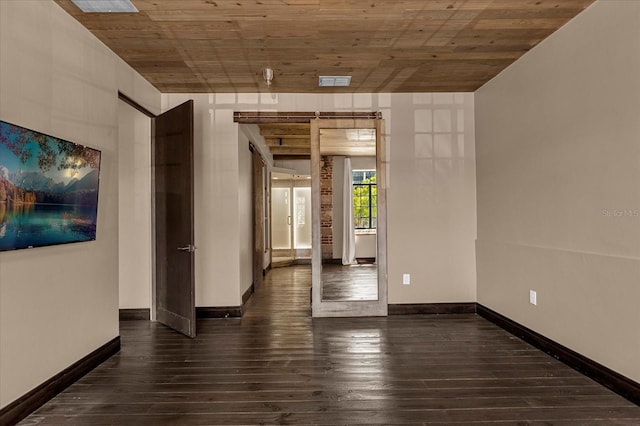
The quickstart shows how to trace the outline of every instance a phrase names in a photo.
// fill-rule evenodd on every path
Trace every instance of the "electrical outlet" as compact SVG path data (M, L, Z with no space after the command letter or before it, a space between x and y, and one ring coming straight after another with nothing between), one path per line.
M410 285L410 274L406 273L404 274L403 275L403 284L406 285Z
M537 305L537 292L533 290L530 290L529 298L530 304L535 305Z

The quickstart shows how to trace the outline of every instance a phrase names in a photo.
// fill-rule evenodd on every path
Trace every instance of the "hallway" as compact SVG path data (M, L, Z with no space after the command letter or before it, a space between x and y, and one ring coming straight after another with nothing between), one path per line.
M273 269L247 304L244 318L198 320L198 337L187 339L154 322L138 321L121 322L122 351L66 390L23 421L23 425L73 424L78 425L110 425L317 424L458 424L568 424L635 425L640 424L640 408L488 322L475 315L394 316L386 318L310 319L309 297L311 270L309 265Z

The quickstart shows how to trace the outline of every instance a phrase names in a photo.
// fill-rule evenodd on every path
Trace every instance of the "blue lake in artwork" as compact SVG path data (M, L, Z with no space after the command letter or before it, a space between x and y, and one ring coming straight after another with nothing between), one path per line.
M0 202L0 251L7 250L84 241L95 240L96 236L96 224L97 212L96 205L78 205L29 203L19 204Z

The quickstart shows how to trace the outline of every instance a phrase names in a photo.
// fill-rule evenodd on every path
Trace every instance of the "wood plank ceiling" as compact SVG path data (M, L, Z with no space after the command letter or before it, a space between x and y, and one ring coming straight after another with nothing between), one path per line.
M310 156L311 147L310 140L310 123L259 123L260 132L263 137L268 148L275 159L299 158L307 160ZM324 155L363 156L376 156L376 139L375 130L371 129L322 129L320 133L320 152Z
M300 158L309 158L310 154L310 125L307 123L275 123L271 124L259 124L260 132L263 137L268 148L275 159L300 156Z
M141 13L131 14L82 13L70 0L54 0L162 92L214 93L221 92L289 92L293 93L474 91L591 4L594 0L235 0L131 0ZM318 88L318 75L352 75L352 85L346 88ZM274 69L273 86L267 86L262 76L265 66Z

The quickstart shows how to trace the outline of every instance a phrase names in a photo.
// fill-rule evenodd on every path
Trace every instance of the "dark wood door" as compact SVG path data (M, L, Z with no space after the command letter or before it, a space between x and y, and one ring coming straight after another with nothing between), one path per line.
M194 212L193 189L193 101L190 100L153 119L153 156L155 211L155 286L156 320L171 328L190 337L195 337L194 256Z
M255 288L261 287L263 282L264 258L264 225L264 170L265 166L262 157L255 147L251 148L253 166L252 175L253 185L254 213L253 217L254 221L253 239L254 243L253 266L253 283Z

